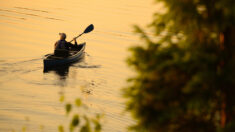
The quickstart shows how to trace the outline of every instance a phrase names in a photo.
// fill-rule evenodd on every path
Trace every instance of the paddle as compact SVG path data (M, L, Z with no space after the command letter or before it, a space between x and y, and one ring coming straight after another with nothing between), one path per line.
M84 32L79 35L76 37L75 36L76 39L82 35L86 33L88 33L92 31L93 31L94 27L93 24L90 24L84 31ZM75 39L72 40L68 42L71 42Z

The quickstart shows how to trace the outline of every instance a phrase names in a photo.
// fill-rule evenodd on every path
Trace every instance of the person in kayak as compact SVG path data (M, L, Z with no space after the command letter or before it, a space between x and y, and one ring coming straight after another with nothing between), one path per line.
M69 56L69 52L70 48L76 48L78 46L77 43L76 38L72 39L75 41L75 44L73 44L69 42L68 42L64 39L66 39L66 34L64 33L59 33L60 37L60 40L57 41L54 46L54 55L57 56L61 57L65 57Z
M64 39L66 39L66 34L64 33L59 33L60 37L60 41L59 39L55 44L55 50L60 49L62 49L69 50L70 48L77 47L77 43L76 38L72 39L75 41L75 44L71 44L73 43L68 42Z

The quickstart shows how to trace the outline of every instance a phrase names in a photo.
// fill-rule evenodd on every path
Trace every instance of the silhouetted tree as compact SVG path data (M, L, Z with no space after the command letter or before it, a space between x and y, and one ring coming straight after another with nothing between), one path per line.
M131 129L138 131L144 131L159 132L164 131L168 132L175 131L183 132L230 131L235 130L235 36L235 0L156 0L165 4L165 13L158 13L154 14L154 19L149 27L153 32L153 36L148 34L143 30L137 26L135 28L137 33L139 33L143 41L143 45L131 48L132 55L128 59L128 64L138 72L135 77L129 79L129 86L124 89L124 96L128 99L127 104L127 108L138 121Z

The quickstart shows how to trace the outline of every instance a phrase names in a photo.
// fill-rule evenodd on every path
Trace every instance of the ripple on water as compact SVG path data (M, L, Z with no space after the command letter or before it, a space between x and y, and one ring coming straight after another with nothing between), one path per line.
M46 126L44 131L57 131L57 124L65 122L66 118L64 115L64 107L59 101L60 95L64 95L67 101L73 101L74 98L81 97L83 101L89 108L86 114L97 113L104 113L105 117L103 127L105 132L117 132L126 131L126 127L134 122L129 115L122 114L125 108L124 100L121 96L121 89L125 83L125 79L131 74L127 69L124 61L127 55L127 48L133 44L140 43L132 33L131 25L140 23L142 24L146 21L149 11L151 3L146 1L138 0L123 0L115 1L101 0L97 1L89 0L82 1L72 0L49 0L40 0L36 2L22 1L17 0L4 2L0 6L1 49L0 60L0 131L9 130L8 128L15 128L16 131L21 130L25 116L29 117L31 121L30 126L28 131L41 131L37 129L41 123ZM91 23L95 24L95 30L92 32L79 38L79 41L85 41L89 43L86 48L86 55L84 60L61 70L52 70L47 72L43 72L43 60L42 54L53 52L53 44L58 38L58 32L67 32L69 39L83 31L85 26Z

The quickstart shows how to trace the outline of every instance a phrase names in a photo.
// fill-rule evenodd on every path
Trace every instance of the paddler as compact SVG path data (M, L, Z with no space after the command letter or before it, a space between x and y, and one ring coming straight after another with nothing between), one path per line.
M64 39L66 39L66 34L64 33L59 33L60 37L60 40L57 41L54 46L55 50L60 49L64 49L69 50L70 48L77 47L77 43L76 38L72 39L75 41L75 44L71 44L73 43L68 42Z

